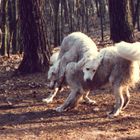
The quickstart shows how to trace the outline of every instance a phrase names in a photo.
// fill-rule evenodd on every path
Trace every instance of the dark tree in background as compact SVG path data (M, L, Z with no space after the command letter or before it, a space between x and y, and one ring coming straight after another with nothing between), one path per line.
M6 35L5 37L6 30L5 26L6 22L6 8L5 10L6 4L6 0L2 0L1 3L1 27L0 27L2 32L1 36L2 35L1 39L2 37L1 42L1 55L5 55L6 51L5 45L6 39Z
M60 39L59 36L60 38L59 29L59 22L58 18L59 12L59 8L60 0L51 0L54 11L54 46L56 46L60 45Z
M133 32L133 26L132 9L132 5L131 0L109 0L109 6L110 22L110 33L111 39L115 42L119 42L123 40L123 41L132 42L134 41Z
M132 0L133 8L132 6L133 10L133 26L135 27L137 23L138 30L140 30L140 17L139 19L140 11L140 0L134 1Z
M20 0L19 3L20 12L19 10L20 16L20 22L22 38L22 45L24 49L24 54L23 59L18 69L18 72L21 73L25 74L29 73L40 72L47 70L49 65L49 61L50 51L47 45L47 38L46 27L45 8L46 3L44 2L47 0Z
M10 56L10 48L12 48L12 53L17 53L16 44L16 5L17 1L13 0L1 0L0 17L0 26L2 33L2 40L0 40L1 42L1 55L6 55Z

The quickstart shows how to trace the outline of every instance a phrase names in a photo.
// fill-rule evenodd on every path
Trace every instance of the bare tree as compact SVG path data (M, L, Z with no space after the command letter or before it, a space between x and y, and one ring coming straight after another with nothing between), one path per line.
M5 36L6 30L5 26L6 22L6 4L7 0L2 0L1 3L1 28L2 34L2 38L1 42L2 40L1 47L1 55L5 55L6 53L6 49L5 45L6 39L6 34Z
M133 42L134 41L133 28L132 10L132 5L131 0L109 0L109 6L110 22L110 28L111 38L114 42L118 42L122 40L129 42Z
M133 10L133 23L134 27L135 27L137 22L138 28L139 30L139 20L140 6L140 0L136 0L138 1L132 1L133 7L132 6Z
M47 70L49 65L49 61L50 51L47 45L46 23L45 14L46 5L45 0L39 1L41 0L20 0L19 6L20 10L20 21L22 37L22 44L24 48L24 54L23 59L18 69L18 72L26 74L27 73L41 72L42 71Z

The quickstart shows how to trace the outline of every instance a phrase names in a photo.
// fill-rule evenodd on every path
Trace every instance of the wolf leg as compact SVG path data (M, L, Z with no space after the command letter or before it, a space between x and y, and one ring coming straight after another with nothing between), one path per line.
M59 90L59 88L55 88L55 91L54 89L53 93L50 94L49 97L48 97L44 99L42 99L43 102L50 103L52 102L54 97L55 97Z
M73 50L69 50L69 51L64 54L66 55L63 55L62 59L61 57L60 66L59 70L60 69L59 71L61 73L59 74L59 78L63 77L66 69L67 64L70 62L76 61L76 59L77 61L76 56L71 57L73 56L70 55L74 52L70 52Z
M124 99L122 93L122 87L120 86L114 86L114 91L115 99L116 101L115 106L112 112L110 114L109 112L109 117L111 117L111 118L119 115L119 114L123 107L124 103Z
M79 91L81 90L72 90L64 103L65 104L63 104L60 106L56 108L57 113L58 112L61 112L65 110L71 109L75 107L79 100L82 96L81 92Z
M125 87L123 91L123 95L124 99L123 109L125 109L129 103L130 99L130 94L128 88L129 87Z
M83 102L90 104L96 104L96 101L89 98L89 95L90 91L87 91L89 92L85 92L87 93L83 95L83 99L84 101Z

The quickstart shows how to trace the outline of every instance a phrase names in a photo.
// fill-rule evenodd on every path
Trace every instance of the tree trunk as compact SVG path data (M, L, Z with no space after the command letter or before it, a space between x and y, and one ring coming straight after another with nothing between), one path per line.
M58 18L59 14L59 8L60 0L52 0L54 13L54 46L56 47L60 45L60 39L59 36L60 38L59 25L59 16Z
M133 26L132 13L131 0L109 0L109 5L110 21L110 29L111 39L115 42L119 42L123 40L123 41L132 42L134 41L133 30Z
M137 1L136 5L133 0L132 4L133 2L133 7L135 7L134 10L136 11L133 11L133 25L135 28L136 24L139 14L138 15L139 11L140 5L140 0L137 0Z
M140 8L138 10L138 16L137 21L138 31L140 31ZM139 6L140 7L140 3Z
M20 16L22 39L22 43L24 50L24 54L23 59L19 67L17 72L24 74L37 72L41 72L47 70L48 70L49 65L49 61L50 51L47 45L46 27L45 26L47 25L44 17L45 11L44 13L45 7L45 0L39 1L41 0L20 0L19 7L20 12Z
M5 55L6 51L6 46L5 48L6 40L6 34L5 36L6 30L6 4L7 0L2 0L1 3L1 24L2 38L1 51L1 55Z
M16 36L17 30L16 32L17 26L16 22L17 24L16 19L16 11L17 13L16 8L16 2L18 1L12 0L12 2L11 7L12 5L11 9L12 17L12 22L11 20L12 23L11 28L12 32L11 41L12 50L12 54L16 54L17 52L17 48L16 43L17 45L16 41L16 38L17 34Z

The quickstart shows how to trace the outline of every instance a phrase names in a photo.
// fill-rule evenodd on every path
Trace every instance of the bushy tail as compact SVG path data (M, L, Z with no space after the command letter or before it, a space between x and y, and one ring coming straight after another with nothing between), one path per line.
M115 45L117 49L118 54L123 58L131 61L140 61L140 42L130 43L128 43L123 41L119 43L116 43Z

